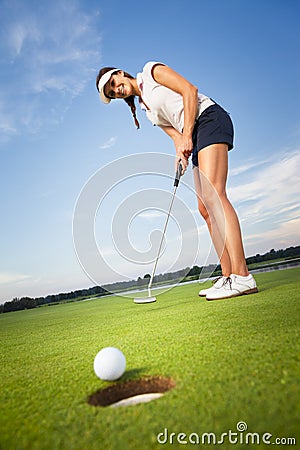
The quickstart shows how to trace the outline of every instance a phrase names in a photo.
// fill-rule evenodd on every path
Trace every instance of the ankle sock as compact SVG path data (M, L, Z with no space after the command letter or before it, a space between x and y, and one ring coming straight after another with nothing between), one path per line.
M252 275L250 274L246 276L239 276L241 275L231 274L234 275L238 278L236 279L245 280L245 281L252 278Z

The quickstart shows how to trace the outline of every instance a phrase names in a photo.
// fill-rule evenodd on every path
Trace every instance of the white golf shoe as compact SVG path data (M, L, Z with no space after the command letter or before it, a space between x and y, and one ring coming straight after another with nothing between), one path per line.
M230 277L226 278L223 284L220 288L212 290L210 293L205 296L208 301L229 298L244 295L250 294L258 292L255 280L251 274L247 276L242 276L231 274Z
M227 278L227 277L224 276L220 276L213 281L213 285L209 288L200 290L199 295L200 297L204 297L211 293L216 289L218 289L222 287Z

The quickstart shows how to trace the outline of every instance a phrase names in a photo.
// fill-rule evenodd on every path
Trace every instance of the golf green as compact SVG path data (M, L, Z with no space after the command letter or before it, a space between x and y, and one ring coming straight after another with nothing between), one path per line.
M211 302L198 297L199 284L178 286L157 297L157 303L137 305L132 300L120 297L104 297L95 300L44 307L0 315L1 357L0 426L0 450L26 449L35 450L75 449L86 450L103 449L142 450L164 448L200 447L221 448L262 448L270 444L292 445L296 441L300 446L299 294L300 269L288 269L255 275L260 292L252 295ZM114 384L150 376L171 378L177 386L158 399L148 403L118 408L90 406L87 401L88 397L98 390ZM99 380L93 372L93 360L99 349L109 346L117 347L125 354L127 362L125 374L119 381L112 383Z

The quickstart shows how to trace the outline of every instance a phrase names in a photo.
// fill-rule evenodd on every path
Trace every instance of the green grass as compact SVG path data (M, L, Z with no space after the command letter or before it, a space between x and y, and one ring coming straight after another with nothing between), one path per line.
M198 433L213 432L218 436L231 430L235 433L238 421L246 421L249 432L270 433L275 437L295 437L300 443L299 346L299 281L300 269L291 269L256 275L260 291L255 295L213 302L208 302L198 297L199 284L179 286L161 295L155 304L137 305L127 298L113 297L4 314L0 315L0 333L1 339L0 450L45 450L66 449L94 450L180 448L198 446L177 444L160 446L155 437L166 428L171 433ZM154 402L124 408L92 407L85 402L90 394L111 384L97 379L93 371L93 360L97 352L105 346L116 346L124 352L127 360L126 372L121 380L136 379L146 375L171 376L176 382L176 388ZM208 448L256 448L256 445L230 444L225 439L224 445L201 445Z

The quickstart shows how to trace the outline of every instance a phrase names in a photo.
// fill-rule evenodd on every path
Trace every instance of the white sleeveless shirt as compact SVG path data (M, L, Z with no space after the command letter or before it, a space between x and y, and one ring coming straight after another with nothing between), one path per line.
M162 126L171 126L181 133L184 125L184 116L183 99L181 95L170 89L156 82L153 77L151 72L154 65L163 63L153 62L148 62L144 67L142 72L137 74L136 78L138 86L141 92L142 99L141 108L146 111L146 115L153 125ZM198 96L198 112L196 118L197 119L203 111L214 103L209 97L199 93Z

